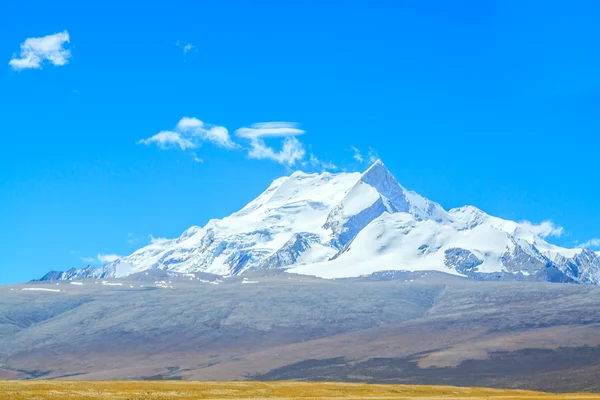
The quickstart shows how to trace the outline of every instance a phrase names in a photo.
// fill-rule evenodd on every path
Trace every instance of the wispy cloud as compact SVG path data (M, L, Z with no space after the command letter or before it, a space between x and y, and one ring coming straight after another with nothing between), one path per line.
M303 134L306 132L299 128L299 124L292 122L263 122L251 125L251 127L244 127L237 129L235 133L239 137L251 139L266 138L273 137L271 138L281 137L298 136Z
M137 143L147 145L156 144L159 148L163 149L176 148L178 147L182 150L192 149L198 147L198 144L193 142L187 138L184 137L181 133L173 131L162 131L148 138L139 140Z
M46 60L55 66L62 66L68 63L69 58L71 58L71 54L70 50L64 48L65 43L70 43L69 32L65 31L43 37L27 38L20 46L20 54L14 54L9 63L13 70L34 69L40 69Z
M378 154L373 148L369 147L367 152L365 156L358 148L350 145L350 149L353 153L353 159L358 162L362 164L372 164L378 160L379 158Z
M185 44L180 41L176 41L176 46L181 48L184 54L184 55L192 51L196 52L197 50L197 49L193 44L189 43L187 43Z
M204 161L203 159L199 158L195 152L193 152L192 155L195 162L199 163L203 163Z
M371 164L375 163L380 158L378 154L373 148L369 147L368 152L368 163Z
M542 238L555 237L561 237L564 233L564 228L560 226L556 225L551 221L544 221L538 224L530 222L525 220L520 222L523 227L529 230L538 236Z
M335 171L339 168L332 162L326 162L319 159L312 153L311 153L309 157L308 164L310 164L312 167L317 168L323 170L331 170Z
M170 130L162 131L148 138L142 139L137 142L138 144L149 145L155 144L162 149L168 149L177 148L183 151L195 149L199 147L204 142L209 142L219 147L230 149L235 149L240 146L232 141L228 131L225 127L221 126L207 124L197 118L191 117L183 117L177 124L174 130ZM195 161L202 162L196 153L191 153Z
M600 248L600 238L593 238L583 243L577 245L579 246L576 247L585 248Z
M360 163L364 163L364 159L361 152L355 147L353 146L351 146L351 150L353 151L353 159Z

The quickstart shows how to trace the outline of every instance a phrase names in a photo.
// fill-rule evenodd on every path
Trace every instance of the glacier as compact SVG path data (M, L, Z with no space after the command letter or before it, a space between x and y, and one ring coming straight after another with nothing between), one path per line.
M531 230L528 225L491 216L476 207L468 206L447 210L440 205L404 188L379 159L363 173L306 173L298 171L273 181L266 190L242 209L222 219L212 219L204 227L192 226L178 238L155 241L127 256L98 268L71 269L63 272L51 271L41 280L99 279L120 278L152 269L157 269L185 274L202 272L228 277L255 270L284 269L289 273L317 276L323 278L342 278L362 276L384 271L437 271L478 280L537 280L598 285L600 281L600 255L587 249L567 249L550 244Z

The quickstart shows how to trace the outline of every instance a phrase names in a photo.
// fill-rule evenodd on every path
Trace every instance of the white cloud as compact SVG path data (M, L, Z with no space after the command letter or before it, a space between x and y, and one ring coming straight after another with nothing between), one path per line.
M65 31L43 37L31 38L27 38L20 46L20 55L13 54L9 64L14 70L33 69L40 69L44 61L48 61L55 66L62 66L66 64L71 56L70 50L63 48L64 44L70 42L69 32Z
M82 258L83 261L87 263L99 263L104 264L112 262L121 258L123 257L115 254L103 254L99 253L96 257L86 257Z
M287 122L265 122L253 124L249 127L243 127L236 130L236 136L249 140L250 146L248 153L248 157L252 159L268 159L290 167L296 164L303 159L306 153L304 146L296 137L305 133L305 131L299 128L297 123ZM281 150L277 151L272 147L268 146L264 140L266 138L283 138Z
M585 248L600 248L600 238L593 238L591 239L578 245L578 247Z
M371 164L375 163L378 159L379 161L379 156L377 152L372 148L369 148L368 153L368 163Z
M560 226L555 225L552 221L545 221L538 224L533 223L529 221L521 221L520 224L525 228L529 230L537 235L542 238L555 237L561 237L564 233L564 228Z
M178 123L175 130L186 136L191 140L196 138L202 141L207 141L224 148L232 149L238 147L231 139L228 131L225 127L221 126L205 124L203 121L193 117L183 117Z
M136 143L147 145L156 144L159 148L164 149L178 147L182 150L191 149L196 148L198 145L187 138L184 138L179 132L169 131L162 131L146 139L141 139Z
M249 127L243 127L236 130L236 135L243 138L253 139L254 138L279 137L285 137L302 135L306 132L298 127L298 123L286 122L264 122L254 124Z
M181 131L188 131L198 129L203 127L204 123L198 119L194 117L183 117L177 124L176 128Z
M176 129L180 131L188 131L201 128L204 126L204 122L200 121L198 118L190 117L182 117L177 124L177 125Z
M330 162L325 162L321 160L319 160L312 152L309 157L309 162L311 166L325 170L337 170L338 168L334 163Z
M229 135L228 131L225 127L219 126L214 126L207 129L201 130L201 135L204 140L211 142L221 147L232 149L238 147L231 139Z
M357 148L351 145L350 149L352 150L353 154L353 159L360 163L368 164L370 165L379 160L379 157L377 153L373 148L369 147L366 156Z
M249 158L254 159L267 159L272 160L286 166L294 166L298 161L303 159L305 154L304 146L299 140L294 137L285 137L282 147L280 151L276 151L272 148L266 145L263 140L256 138L251 139L249 152L248 153Z
M364 163L364 159L361 153L356 147L352 146L351 145L351 150L352 150L354 154L353 155L354 160L355 160L360 163Z
M178 148L184 151L198 148L204 142L209 142L217 146L229 149L236 149L240 146L232 141L228 131L225 127L221 126L206 124L202 121L193 117L183 117L177 124L174 130L162 131L148 138L139 140L137 143L147 145L155 144L162 149ZM191 153L197 163L203 161L195 153Z
M168 239L159 237L157 238L150 235L150 243L153 244L162 244L170 240Z
M228 131L224 126L220 126L207 124L195 117L183 117L178 122L173 130L162 131L155 135L137 142L139 144L149 145L154 144L163 149L176 148L188 152L198 164L203 162L196 152L190 151L200 147L202 143L208 142L220 147L231 150L245 148L250 159L262 159L271 160L291 168L295 164L308 165L328 170L334 170L338 167L332 163L319 160L315 155L311 154L309 160L302 163L307 153L303 144L296 136L304 134L304 130L300 129L296 123L284 122L266 122L254 124L249 127L244 127L236 130L236 136L245 139L247 144L243 147L233 141ZM281 144L280 148L273 147L265 141L281 138Z

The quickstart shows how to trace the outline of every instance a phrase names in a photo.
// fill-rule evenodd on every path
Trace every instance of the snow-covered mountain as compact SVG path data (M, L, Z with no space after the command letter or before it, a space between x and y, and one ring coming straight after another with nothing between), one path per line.
M446 211L440 205L402 187L380 160L363 173L311 174L299 172L277 179L259 196L239 211L225 218L211 220L203 227L193 226L176 239L155 241L130 255L101 267L48 273L43 280L61 280L77 278L116 278L151 269L160 269L182 273L203 272L226 276L237 275L249 270L287 268L289 272L330 278L353 277L388 270L426 271L432 270L479 279L503 279L540 280L600 284L600 255L589 250L561 248L550 244L534 233L528 225L493 217L474 207L468 206Z

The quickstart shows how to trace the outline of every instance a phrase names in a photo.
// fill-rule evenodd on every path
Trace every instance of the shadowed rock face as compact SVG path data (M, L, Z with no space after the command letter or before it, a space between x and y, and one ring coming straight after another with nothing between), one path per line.
M82 280L82 285L37 283L0 287L0 378L138 379L156 377L163 379L305 379L499 386L553 390L595 390L600 377L600 360L596 349L600 344L600 288L569 284L490 282L477 282L434 272L391 272L358 279L325 280L273 270L252 272L225 280L213 275L192 276L153 272L137 274L125 280Z
M459 248L452 248L445 251L445 265L456 270L458 272L465 275L468 275L476 271L476 268L484 262L476 257L471 251Z

